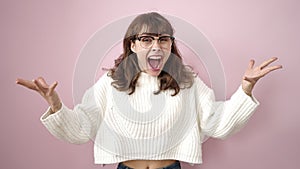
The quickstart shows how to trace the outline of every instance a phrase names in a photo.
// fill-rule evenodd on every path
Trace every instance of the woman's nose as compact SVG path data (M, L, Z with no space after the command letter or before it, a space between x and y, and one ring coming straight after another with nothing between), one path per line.
M152 46L152 50L154 51L161 50L161 47L158 41L159 40L154 40L154 42Z

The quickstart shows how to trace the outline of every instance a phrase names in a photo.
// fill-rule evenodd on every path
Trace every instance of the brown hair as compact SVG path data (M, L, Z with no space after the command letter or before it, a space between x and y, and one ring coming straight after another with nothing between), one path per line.
M148 13L142 14L136 17L129 26L123 40L123 53L115 61L114 67L110 69L109 75L113 80L112 85L120 91L127 91L129 95L135 92L135 87L141 71L138 65L137 55L131 50L131 44L138 34L143 30L148 30L142 33L170 34L173 37L174 31L169 21L161 15L155 12ZM174 89L173 97L180 92L180 88L188 88L192 86L194 79L195 75L190 66L183 65L181 53L180 54L175 42L173 42L170 56L165 64L163 69L159 75L158 74L158 79L160 83L159 90L154 93L157 94L163 91L170 89Z

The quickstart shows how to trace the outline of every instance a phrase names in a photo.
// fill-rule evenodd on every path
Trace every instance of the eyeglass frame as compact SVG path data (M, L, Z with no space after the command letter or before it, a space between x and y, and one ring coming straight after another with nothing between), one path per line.
M171 44L174 42L175 38L174 36L167 35L161 36L161 34L147 33L147 35L141 35L143 36L136 35L132 38L133 42L134 40L138 40L141 41L141 38L146 37L148 37L152 39L152 44L148 47L144 47L142 44L141 46L146 49L148 49L152 47L154 43L154 40L157 40L160 45L161 42L159 41L163 38L167 38L166 37L170 38L171 42Z

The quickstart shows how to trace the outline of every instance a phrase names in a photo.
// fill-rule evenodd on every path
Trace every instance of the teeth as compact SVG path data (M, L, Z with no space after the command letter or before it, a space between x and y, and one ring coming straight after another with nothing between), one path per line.
M161 59L163 57L159 56L152 56L148 57L148 59Z

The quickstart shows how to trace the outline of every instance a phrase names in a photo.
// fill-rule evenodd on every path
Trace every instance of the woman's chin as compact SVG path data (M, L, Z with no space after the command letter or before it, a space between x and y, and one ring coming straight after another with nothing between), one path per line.
M158 76L160 74L161 70L162 69L147 69L145 72L150 75L153 76Z

